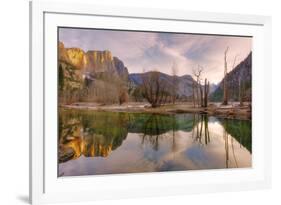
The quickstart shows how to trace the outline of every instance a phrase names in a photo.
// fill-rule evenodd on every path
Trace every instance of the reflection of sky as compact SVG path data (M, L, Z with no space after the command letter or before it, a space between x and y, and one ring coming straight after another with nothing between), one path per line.
M146 71L156 69L167 74L171 74L171 67L174 65L178 66L178 75L192 74L192 70L199 64L204 67L203 79L206 75L211 82L216 83L222 79L224 66L223 59L224 51L228 45L230 49L228 55L229 67L231 68L236 55L238 55L237 64L241 61L250 53L252 44L251 38L241 37L218 36L204 35L178 34L143 32L113 31L106 30L74 29L60 28L59 33L59 40L63 42L67 48L72 47L77 47L82 48L85 52L89 50L110 50L114 56L116 56L122 60L128 68L130 73L137 73L142 72L144 68Z
M223 128L220 123L213 120L212 122L208 124L210 135L210 143L206 145L204 143L204 139L202 140L203 144L201 144L192 137L192 132L178 131L174 133L174 139L171 131L159 137L159 142L157 150L153 148L153 145L146 141L142 144L142 134L129 133L125 141L123 141L122 145L115 150L107 157L92 157L87 158L83 156L75 160L71 160L65 163L60 164L59 167L60 173L64 173L64 175L89 175L96 174L119 173L146 172L156 171L179 170L213 169L220 168L225 168L227 163L229 168L242 167L251 167L251 154L247 149L240 145L236 139L228 135L228 146L225 145L225 139L223 135ZM228 147L228 162L226 162L226 151L225 147Z

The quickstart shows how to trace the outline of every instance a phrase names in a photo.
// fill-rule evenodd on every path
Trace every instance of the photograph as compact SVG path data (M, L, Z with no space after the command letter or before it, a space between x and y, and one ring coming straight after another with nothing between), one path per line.
M227 35L222 34L165 32L161 31L119 30L94 28L64 27L57 27L57 117L58 121L57 126L57 173L58 177L159 172L248 168L252 168L252 46L253 36Z

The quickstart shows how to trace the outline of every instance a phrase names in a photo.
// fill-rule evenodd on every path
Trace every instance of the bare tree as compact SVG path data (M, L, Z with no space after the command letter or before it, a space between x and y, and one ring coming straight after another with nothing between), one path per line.
M143 73L142 76L143 85L142 86L142 94L145 99L150 103L153 108L158 107L162 104L165 104L168 96L169 96L168 87L166 83L160 78L160 73L157 71L153 71L151 72Z
M172 74L172 85L173 83L172 90L172 102L174 105L177 97L178 82L177 79L178 69L177 64L174 62L171 68Z
M204 93L203 95L203 90L200 82L199 86L200 96L200 106L203 107L204 107L204 101L203 97Z
M204 91L204 107L208 107L208 103L209 89L209 80L207 83L207 78L205 78Z
M238 53L236 56L235 54L235 57L233 61L232 70L235 68L237 59L239 55Z
M203 71L204 70L202 66L198 65L197 69L195 70L193 70L193 75L194 75L196 79L196 84L194 81L192 86L193 88L193 104L195 108L196 100L197 102L197 106L206 107L208 106L209 87L209 83L206 77L205 80L205 84L203 85L201 85L201 75Z
M239 98L240 106L243 106L244 105L243 101L243 97L244 93L243 90L244 92L243 87L243 82L240 81L242 81L241 78L241 74L239 77Z
M231 96L233 97L235 92L234 91L235 88L228 85L228 67L227 54L229 50L229 47L227 47L224 53L224 72L223 89L223 100L222 104L224 105L228 105L228 100L229 96ZM237 57L240 55L236 55L234 58L231 70L235 69ZM232 93L229 93L230 92Z
M243 70L242 73L240 70L239 76L239 80L238 78L239 82L239 95L238 93L239 101L239 105L242 106L244 105L243 98L244 98L245 90L245 85L243 80L244 74Z
M227 88L229 89L231 93L227 93L230 95L228 96L232 96L232 99L236 99L237 95L236 89L237 89L235 84L233 83L230 89L230 87ZM234 58L232 66L231 71L235 68L237 59L239 55L240 54L236 54Z
M95 102L103 104L112 104L119 103L120 105L128 101L128 88L126 82L123 81L120 77L112 75L104 75L99 77L99 79L95 79L89 86L86 91L86 95L84 95L84 100L86 101Z
M228 96L227 81L227 77L228 73L227 68L227 55L229 48L230 47L227 47L224 53L224 74L223 89L223 102L222 104L224 105L228 105Z
M196 79L196 83L194 87L195 88L195 92L193 92L197 95L196 96L194 101L197 101L197 105L199 108L200 104L202 105L203 96L201 84L201 75L203 71L203 66L202 68L199 64L196 70L193 70L193 75L194 75Z
M193 104L194 109L196 105L195 94L195 82L193 79L192 88L192 92Z

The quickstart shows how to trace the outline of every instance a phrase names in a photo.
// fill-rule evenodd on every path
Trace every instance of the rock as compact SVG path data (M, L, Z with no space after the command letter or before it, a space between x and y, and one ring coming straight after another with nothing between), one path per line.
M112 55L110 51L88 51L86 54L88 58L89 61L85 68L89 73L108 72L116 72L116 68L115 68Z
M59 163L62 163L67 161L73 158L75 154L74 150L73 149L69 147L65 148L61 147L59 150Z
M114 74L117 75L123 79L128 79L128 70L122 61L116 57L113 57L112 53L108 50L102 51L94 50L90 50L86 52L79 48L66 48L62 42L59 42L59 61L70 65L74 68L80 71L80 75L90 76L91 80L95 76L100 73L109 73L110 75Z
M88 61L87 57L82 49L78 48L67 48L66 50L67 56L69 60L68 62L73 65L76 69L83 70L88 63Z
M123 77L122 78L127 80L128 78L128 74L129 76L128 70L124 65L124 64L121 60L116 57L113 58L114 64L114 65L119 76Z

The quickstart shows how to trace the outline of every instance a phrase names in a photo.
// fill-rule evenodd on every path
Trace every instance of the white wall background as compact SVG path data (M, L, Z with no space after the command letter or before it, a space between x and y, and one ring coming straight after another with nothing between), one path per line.
M29 147L28 138L28 128L29 124L28 119L28 97L29 93L28 84L29 80L28 73L29 44L28 39L29 35L28 30L29 25L28 12L28 0L7 0L1 1L0 24L1 22L0 41L0 125L1 130L0 135L0 204L6 205L27 204L28 198L28 153ZM269 0L177 0L105 0L101 1L95 0L80 0L80 2L91 2L106 5L113 5L139 7L178 9L201 11L226 12L246 14L250 14L271 15L273 23L273 79L272 83L274 96L273 101L273 148L272 152L273 156L273 186L271 190L264 190L243 192L190 195L185 196L121 200L115 201L105 201L95 202L95 204L103 205L116 204L114 205L149 204L161 204L165 205L172 204L209 204L225 204L229 205L236 204L280 204L281 200L280 196L281 190L281 133L279 132L280 122L280 105L281 101L280 96L281 65L279 60L281 56L280 48L281 44L281 15L279 1ZM94 204L93 202L79 204Z

